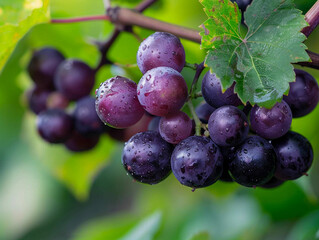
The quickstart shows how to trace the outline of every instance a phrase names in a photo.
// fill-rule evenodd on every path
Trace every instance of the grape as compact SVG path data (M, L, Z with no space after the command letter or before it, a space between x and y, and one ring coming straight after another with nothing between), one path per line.
M72 59L63 61L57 70L54 81L55 81L55 85L58 91L60 92L70 100L77 100L85 96L89 95L93 87L95 80L95 73L88 65L81 61Z
M84 135L76 131L74 131L70 137L65 143L66 148L73 152L81 152L90 150L94 148L97 144L99 140L100 135L93 135L87 136L89 135Z
M48 96L47 101L47 108L54 108L65 109L67 108L69 104L69 100L62 94L58 92L53 92Z
M260 187L264 188L269 189L275 188L283 184L285 182L281 180L280 180L275 177L272 177L268 182L260 186Z
M42 111L46 110L47 108L46 102L51 92L51 90L48 90L35 86L31 91L27 93L27 99L29 104L29 108L36 114L38 114Z
M237 148L233 160L229 164L229 171L232 177L236 182L240 184L248 187L259 186L268 182L273 176L275 171L276 165L276 153L273 147L269 142L262 138L258 136L253 136L248 138Z
M317 106L319 99L319 89L317 81L310 74L306 72L301 70L295 69L296 77L296 81L291 83L290 84L290 88L289 95L283 98L287 103L290 107L294 118L301 117L306 115L310 113Z
M30 76L35 83L39 86L43 88L45 88L52 89L54 85L53 83L54 75L60 63L65 59L63 55L58 51L55 49L46 47L35 52L34 53L31 59L27 68L28 71Z
M137 54L137 63L139 68L144 75L147 71L157 67L169 67L174 69L179 72L181 72L185 64L185 52L183 47L179 39L175 36L169 33L161 32L156 32L143 41L140 45Z
M194 188L199 188L208 186L212 184L218 180L222 173L223 169L223 158L221 153L219 149L215 143L211 140L209 138L197 136L192 136L180 142L175 148L172 155L171 160L171 164L173 173L180 183L187 186Z
M127 128L123 129L118 129L110 128L108 131L109 135L113 138L121 142L125 142L127 141L133 136L138 133L147 131L148 130L148 126L152 119L152 117L145 113L141 119L135 124Z
M154 184L158 183L163 180L169 175L171 170L170 163L170 159L173 148L170 144L164 141L161 137L158 132L152 131L146 131L148 132L139 133L133 136L125 145L122 155L122 162L127 172L135 179L140 182L150 184Z
M251 4L252 0L231 0L232 2L236 2L240 10L243 12L246 10L247 6Z
M313 150L311 145L307 139L301 135L295 132L289 131L286 135L276 140L272 141L272 143L278 155L277 167L275 175L278 179L285 180L293 180L298 178L305 174L311 166L313 159Z
M288 105L285 101L280 102L282 103L277 103L273 108L269 109L263 108L256 106L253 107L250 113L250 118L251 126L252 130L256 132L258 135L267 139L275 139L280 137L287 133L290 128L292 121L292 114L290 109Z
M233 159L235 151L235 147L220 147L221 152L223 157L224 162L223 163L223 172L219 180L223 181L224 182L233 182L233 180L230 175L228 169L229 171L229 161L230 163Z
M185 81L181 74L175 70L171 68L165 67L159 67L150 70L142 77L137 87L137 92L138 98L141 104L146 111L154 115L159 116L165 116L171 113L174 113L181 109L186 100L188 95L187 90L187 86Z
M86 135L92 135L99 134L105 131L105 126L100 119L97 114L95 110L95 100L92 96L87 96L77 101L76 106L74 110L73 116L75 121L75 127L78 132L83 134Z
M156 131L159 132L159 125L161 117L154 117L150 122L148 126L148 130Z
M210 73L210 71L209 71L204 75L202 83L202 94L206 102L213 107L217 108L226 105L240 106L242 103L238 97L234 92L235 83L223 93L222 92L222 88L221 83L219 78L217 78L215 74Z
M248 121L246 115L240 110L236 107L232 106L224 106L215 110L211 115L208 122L208 129L212 140L219 145L224 147L229 146L234 146L239 144L248 136L249 126Z
M159 132L162 138L166 141L172 144L176 144L190 136L192 132L193 128L193 124L191 119L183 112L179 111L179 112L163 117L160 120L159 128Z
M117 128L126 128L133 125L139 121L142 117L145 112L139 102L137 96L136 87L137 89L136 83L124 77L116 76L102 83L96 93L96 111L101 120L106 124L112 127Z
M205 102L202 103L196 107L195 111L198 117L203 123L207 124L210 116L216 109Z
M43 139L51 143L62 143L66 141L70 136L72 132L73 128L73 120L71 116L70 116L62 110L60 109L50 109L43 111L38 115L37 120L37 128L39 133Z

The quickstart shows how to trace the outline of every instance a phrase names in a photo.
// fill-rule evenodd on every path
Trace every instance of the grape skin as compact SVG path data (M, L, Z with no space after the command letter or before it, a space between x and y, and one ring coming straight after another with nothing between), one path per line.
M97 114L95 110L95 100L92 96L88 96L83 98L76 102L76 106L74 110L73 115L75 122L75 127L78 132L86 135L90 135L99 134L105 131L105 126L100 119Z
M202 82L202 94L206 102L213 107L218 108L225 105L229 105L238 106L242 104L242 103L238 97L234 92L235 83L223 93L221 83L219 78L217 78L215 74L211 74L209 70L204 76Z
M304 175L308 171L312 164L313 158L313 151L312 147L310 143L306 138L299 134L291 131L289 131L286 135L280 138L273 141L271 141L276 151L278 156L277 167L275 175L278 179L285 180L293 180L298 178Z
M283 98L287 103L290 107L294 118L302 117L308 114L314 110L318 103L319 99L319 87L317 81L313 77L313 76L306 72L302 70L295 69L296 77L296 81L291 83L290 84L290 90L288 96L284 96Z
M47 103L47 108L54 108L65 109L67 108L69 104L69 100L62 94L59 92L53 92L48 96Z
M277 103L273 108L269 109L263 108L256 106L254 106L250 113L251 129L257 134L262 137L268 139L275 139L280 137L284 135L289 131L292 121L292 114L290 109L288 105L285 101L280 102L282 103Z
M233 160L229 164L229 171L232 177L236 182L240 184L248 187L259 186L268 182L273 176L275 172L276 164L276 153L273 147L269 142L262 138L258 136L253 136L248 138L237 148Z
M214 183L218 180L222 173L223 169L223 158L221 153L217 145L210 139L205 137L196 136L192 136L180 142L175 148L172 155L171 160L171 165L173 173L179 182L184 185L189 187L196 188L206 187Z
M46 47L39 50L35 52L34 53L31 59L27 68L29 74L31 78L39 87L49 89L53 89L54 85L53 81L55 73L58 67L64 60L65 59L63 55L57 50L53 48Z
M195 111L198 117L201 121L203 123L207 124L210 116L216 109L205 102L202 102L201 104L196 107Z
M61 93L70 100L78 100L83 97L89 95L93 87L95 80L95 72L88 65L81 61L73 59L68 59L61 63L57 70L54 80L56 88Z
M147 71L157 67L169 67L174 69L180 73L184 67L185 63L185 52L183 47L179 39L175 36L169 33L161 32L156 32L144 40L140 45L137 54L137 63L139 68L144 75Z
M171 172L170 159L173 148L170 144L164 141L161 137L158 132L152 131L146 131L148 132L139 133L135 135L125 144L122 155L122 163L127 172L136 180L143 183L152 184L156 184L160 182L166 178Z
M47 109L49 110L42 111L37 117L37 128L39 133L42 138L50 143L62 143L66 141L71 135L73 128L74 125L72 117L70 116L62 110L60 109Z
M249 127L248 121L246 115L240 110L236 107L232 106L224 106L215 110L211 115L208 122L208 128L210 135L211 139L220 146L227 147L231 146L235 146L241 143L248 135Z
M106 124L112 127L117 128L126 128L135 124L141 119L144 114L144 110L140 104L137 98L136 88L136 83L129 79L120 76L116 76L102 83L96 93L96 111L101 120Z
M84 135L76 131L75 130L65 143L65 147L69 150L73 152L82 152L87 151L92 149L97 145L99 141L100 135L93 135L87 136L89 135Z
M191 135L193 128L193 124L191 119L183 112L179 111L179 112L163 117L160 119L159 128L159 132L163 139L168 142L172 144L177 144Z
M146 111L156 116L165 116L169 114L175 113L181 109L186 100L188 95L186 82L180 73L175 70L171 68L165 67L159 67L150 70L144 74L137 86L137 93L138 99L141 104Z
M47 109L47 100L51 92L51 90L47 90L36 86L29 92L27 92L27 98L29 106L30 109L36 114L38 114L43 111Z
M270 189L278 187L284 183L284 181L279 179L274 176L275 177L273 177L266 183L260 186L261 187L266 189Z

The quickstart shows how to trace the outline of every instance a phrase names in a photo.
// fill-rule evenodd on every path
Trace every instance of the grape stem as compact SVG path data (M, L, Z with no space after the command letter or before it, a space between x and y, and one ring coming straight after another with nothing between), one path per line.
M197 68L198 64L193 64L185 62L185 66L183 67L191 68L189 69L197 70Z
M190 98L187 102L189 108L195 122L195 133L197 136L201 136L200 131L201 133L201 128L202 124L196 113L192 102Z
M204 62L203 62L198 65L196 65L196 70L193 81L191 87L189 94L189 98L191 99L194 98L193 94L196 89L197 83L201 74L205 67L204 64Z
M201 91L197 92L193 95L193 97L194 99L199 98L203 96Z
M305 20L309 23L309 26L304 28L302 31L307 37L310 35L317 26L319 23L319 0L317 0L317 1L312 7L306 14L305 16Z
M194 42L201 43L201 37L198 31L193 29L186 28L182 26L176 25L161 21L157 20L153 18L142 15L141 12L153 4L157 0L145 0L134 9L129 9L117 7L108 7L106 16L94 16L84 17L65 19L52 19L50 23L68 23L84 21L99 20L104 20L111 21L116 27L120 31L129 31L129 33L132 26L137 26L155 31L168 32L177 36ZM319 23L319 0L318 0L310 10L306 14L306 20L310 26L306 27L302 31L306 36L310 35ZM319 63L317 58L317 54L308 51L309 56L313 62L300 62L295 64L303 66L319 69Z

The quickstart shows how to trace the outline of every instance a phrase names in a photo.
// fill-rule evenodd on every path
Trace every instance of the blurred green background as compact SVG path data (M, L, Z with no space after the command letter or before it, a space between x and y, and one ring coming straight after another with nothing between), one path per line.
M293 121L292 129L306 136L312 143L315 153L315 160L308 177L286 183L276 190L249 189L233 184L217 183L205 189L198 189L193 193L190 189L179 184L173 175L158 185L150 186L133 182L122 167L120 158L123 144L118 143L106 136L95 150L83 154L71 154L61 146L51 146L43 142L37 135L35 127L35 116L29 112L22 93L32 85L25 69L33 50L45 46L55 46L68 57L82 59L93 67L97 64L99 57L98 51L91 43L93 39L105 40L113 28L110 23L101 21L69 24L44 24L34 27L19 43L0 76L0 239L41 240L65 239L80 240L99 240L110 239L145 240L149 239L200 240L212 239L233 240L254 240L258 239L271 240L306 240L319 239L319 107L308 116ZM205 15L199 2L195 0L160 0L144 13L149 16L196 29L205 19ZM71 17L104 13L102 0L51 0L51 18ZM136 53L139 43L131 34L123 33L110 52L109 59L122 64L136 64ZM138 82L141 75L137 69L106 66L98 72L96 85L116 74L124 75ZM18 8L27 2L39 2L30 0L0 0L0 9L5 6L7 15L0 11L0 27L5 21L15 23L9 7ZM205 56L199 45L183 40L186 53L186 60L191 63L201 62ZM319 29L310 36L306 43L309 49L319 53ZM305 12L311 7L315 0L295 0L297 7ZM134 6L139 0L112 1L122 6ZM142 39L153 32L134 27L136 32ZM183 75L189 84L193 74L191 70L184 70ZM315 76L319 80L319 71L305 69Z

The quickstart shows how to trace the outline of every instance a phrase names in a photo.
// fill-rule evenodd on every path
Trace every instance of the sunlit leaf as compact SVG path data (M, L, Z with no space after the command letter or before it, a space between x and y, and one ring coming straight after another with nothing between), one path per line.
M308 24L301 13L302 12L294 7L293 0L254 0L245 13L245 22L248 27L248 31L244 37L240 32L241 13L237 5L229 0L200 0L204 7L205 12L209 18L200 26L204 29L201 33L202 39L202 48L207 50L206 64L221 80L223 88L226 89L236 82L235 90L242 101L266 107L271 107L282 98L283 94L287 93L289 86L289 82L294 81L295 75L291 63L303 61L308 61L309 57L305 51L306 47L303 43L306 37L299 31Z

